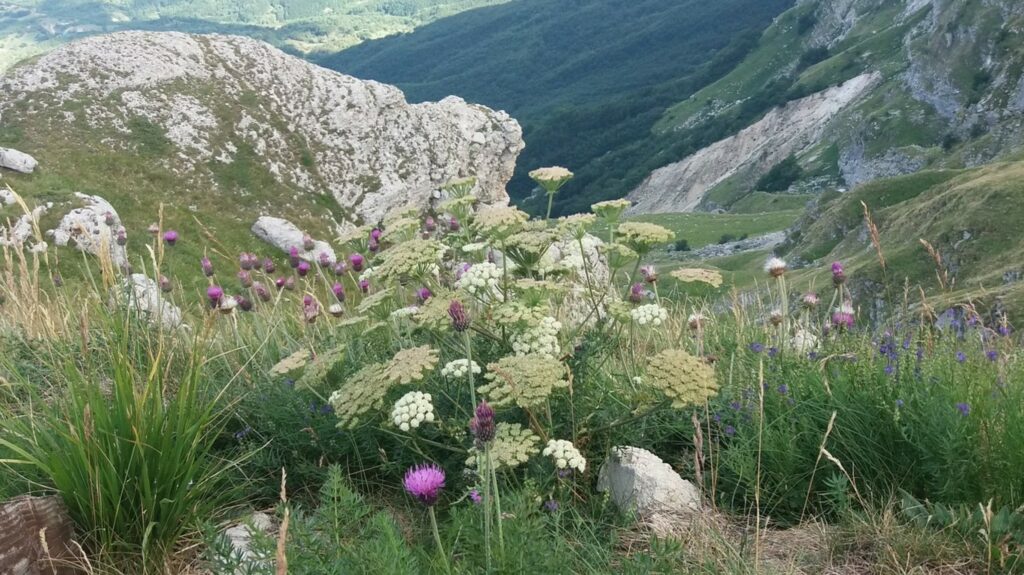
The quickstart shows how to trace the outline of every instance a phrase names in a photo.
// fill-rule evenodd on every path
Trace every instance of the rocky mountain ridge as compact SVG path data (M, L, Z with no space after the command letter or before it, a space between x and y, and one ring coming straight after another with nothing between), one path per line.
M327 206L320 214L337 227L380 220L389 209L409 203L423 204L445 181L474 175L478 180L478 193L484 202L507 203L505 187L523 144L519 126L510 116L451 97L436 103L408 104L399 89L330 72L253 39L215 35L199 36L176 33L125 32L78 41L58 49L0 78L0 128L19 137L18 148L38 158L44 168L54 169L58 150L70 145L98 152L137 157L175 181L175 185L202 189L223 199L247 198L248 210L278 215L286 204ZM287 193L256 200L258 190L244 181L250 174L231 174L236 170L259 172Z

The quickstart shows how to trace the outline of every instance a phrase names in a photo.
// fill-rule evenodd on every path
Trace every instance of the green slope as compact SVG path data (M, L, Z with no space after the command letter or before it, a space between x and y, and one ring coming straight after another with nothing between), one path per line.
M437 99L453 93L512 113L523 124L527 146L509 191L521 201L535 191L525 174L532 166L564 164L578 174L559 197L559 212L585 210L591 201L624 194L629 184L645 176L651 163L667 162L671 156L658 157L664 142L649 142L652 127L667 108L725 74L758 44L758 38L774 17L793 4L792 0L635 0L627 3L620 0L517 0L500 6L470 11L422 27L410 34L370 41L319 61L343 72L396 84L413 100Z

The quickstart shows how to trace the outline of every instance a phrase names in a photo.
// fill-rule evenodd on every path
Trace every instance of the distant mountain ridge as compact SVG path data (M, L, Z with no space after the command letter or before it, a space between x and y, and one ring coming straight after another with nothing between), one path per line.
M25 57L30 56L76 38L124 30L137 30L240 34L261 39L294 53L306 54L321 51L336 51L369 39L410 31L425 23L466 10L506 2L510 0L0 0L0 70Z

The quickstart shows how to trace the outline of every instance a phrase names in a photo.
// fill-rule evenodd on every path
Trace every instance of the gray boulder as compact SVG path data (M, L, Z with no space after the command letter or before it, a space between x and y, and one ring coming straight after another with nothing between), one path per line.
M303 244L305 233L293 223L282 218L262 216L252 225L252 232L259 238L287 253L294 247L299 250L299 256L308 261L317 262L322 254L326 254L330 262L334 262L336 258L334 250L327 242L319 240L313 240L314 247L310 250L305 250Z
M63 217L57 227L46 232L47 236L53 239L54 243L59 246L74 245L78 250L98 256L105 245L109 252L112 263L119 269L128 261L125 248L116 243L116 232L122 228L121 220L112 205L101 197L75 193L76 197L83 202L83 206L72 210ZM107 224L108 215L112 224Z
M23 173L32 173L39 164L31 155L13 149L0 147L0 168L4 168Z
M638 518L659 534L669 534L676 530L681 522L686 522L702 509L700 492L692 483L682 478L667 464L657 456L644 449L626 446L613 448L611 455L600 469L597 490L609 493L614 503L624 512L635 512Z

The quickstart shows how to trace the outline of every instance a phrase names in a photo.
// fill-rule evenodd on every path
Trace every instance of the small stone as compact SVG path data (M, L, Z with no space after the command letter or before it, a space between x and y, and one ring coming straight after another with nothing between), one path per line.
M635 512L638 518L660 535L667 535L678 529L680 521L684 522L702 509L700 492L697 487L681 477L667 464L657 456L644 449L626 446L613 448L611 455L600 469L597 487L599 492L608 492L619 509L626 513Z

